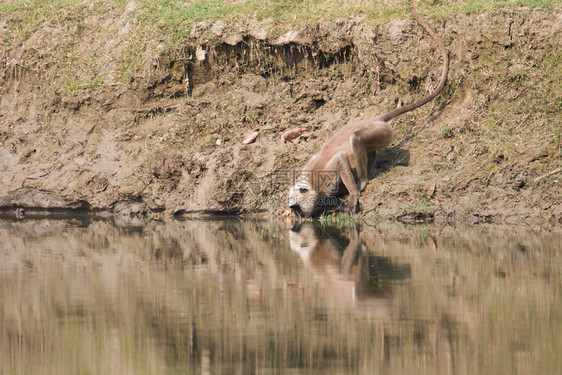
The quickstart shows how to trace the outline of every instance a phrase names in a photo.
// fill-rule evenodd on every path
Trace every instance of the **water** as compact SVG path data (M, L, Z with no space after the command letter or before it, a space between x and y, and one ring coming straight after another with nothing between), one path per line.
M524 227L444 227L391 225L336 228L306 223L292 230L277 221L193 221L136 225L94 221L0 221L0 373L5 374L451 374L562 374L562 234L560 229L543 230Z

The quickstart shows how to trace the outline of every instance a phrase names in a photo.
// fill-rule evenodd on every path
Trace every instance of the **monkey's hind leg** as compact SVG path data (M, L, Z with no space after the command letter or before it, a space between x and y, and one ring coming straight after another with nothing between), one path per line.
M370 173L374 166L375 152L387 146L391 143L393 136L393 132L389 125L385 122L377 121L373 125L354 132L350 138L350 144L356 160L357 184L358 190L362 191L365 187Z

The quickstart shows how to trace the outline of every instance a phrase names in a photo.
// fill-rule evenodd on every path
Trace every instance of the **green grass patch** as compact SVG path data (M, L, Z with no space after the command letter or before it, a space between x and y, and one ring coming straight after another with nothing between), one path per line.
M152 28L153 37L174 46L186 40L194 25L203 21L214 21L219 19L229 22L244 24L266 21L278 23L284 29L298 28L313 24L321 20L330 21L360 16L365 23L372 24L387 20L409 17L410 4L394 0L380 1L355 1L335 0L331 1L311 0L243 0L239 1L219 0L198 0L194 1L176 0L139 0L132 2L121 0L105 1L95 0L12 0L0 3L0 19L16 20L17 30L25 32L42 21L55 21L70 8L83 8L85 17L95 11L103 13L113 9L122 14L130 6L133 17L139 20L147 27ZM440 0L416 2L416 9L435 18L460 13L470 14L505 8L514 8L522 6L547 9L554 9L562 3L560 0L469 0L450 2L444 2ZM80 22L81 17L77 15L75 22Z
M319 217L319 221L322 225L329 226L344 227L363 222L363 216L359 214L355 215L344 213L337 213L335 214L323 214Z
M108 85L128 82L132 77L144 75L143 71L159 53L174 51L179 55L186 44L197 44L212 36L208 30L218 19L231 28L245 30L268 28L270 39L290 30L312 27L318 23L355 18L368 26L394 19L410 18L409 11L411 4L392 0L379 2L362 0L355 1L343 0L324 1L318 0L196 0L192 1L178 0L8 0L0 2L0 53L18 49L26 54L18 61L10 61L11 67L40 71L47 70L42 86L56 91L65 92L100 89ZM439 0L425 0L415 4L416 10L430 18L466 13L470 14L523 6L554 9L560 6L561 0L486 0L446 2ZM526 76L514 76L511 83L521 85L525 83ZM202 23L206 24L202 33L191 33Z
M228 23L249 24L273 21L276 26L270 31L279 33L294 28L304 28L322 21L332 21L356 17L360 17L364 23L372 25L389 20L409 17L410 4L398 1L346 1L336 0L332 1L308 0L250 0L233 2L225 0L200 0L187 3L182 0L141 0L135 16L146 24L157 25L157 36L171 47L186 41L194 25L204 21L215 21L220 19ZM419 12L434 17L448 16L459 13L470 14L500 9L524 6L535 8L553 9L560 4L560 0L471 0L452 2L444 2L439 0L417 2L416 8Z

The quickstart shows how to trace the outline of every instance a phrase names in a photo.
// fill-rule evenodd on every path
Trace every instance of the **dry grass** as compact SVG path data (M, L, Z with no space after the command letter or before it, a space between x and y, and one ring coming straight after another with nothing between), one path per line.
M223 0L185 2L180 0L157 1L153 0L128 1L70 0L13 0L0 3L0 53L2 57L2 67L14 74L17 69L30 70L42 76L40 84L62 93L105 88L126 83L133 77L146 75L147 66L164 51L182 49L186 43L196 43L196 39L206 36L192 33L196 25L219 20L238 29L268 29L270 36L280 35L288 30L306 28L317 23L355 18L366 24L375 24L386 20L406 18L410 4L394 1L371 2L305 0L299 1L263 1L253 0L232 2ZM526 6L553 9L560 3L556 0L466 1L445 2L423 1L413 5L419 11L435 18L460 13L486 12L496 9Z

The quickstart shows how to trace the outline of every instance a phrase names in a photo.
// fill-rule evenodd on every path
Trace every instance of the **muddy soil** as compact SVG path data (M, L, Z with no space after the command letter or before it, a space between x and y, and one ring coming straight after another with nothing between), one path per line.
M128 84L63 94L41 90L46 67L36 61L36 69L19 69L17 62L33 56L24 46L13 46L0 56L0 211L6 215L26 216L61 213L157 217L186 216L198 214L243 214L280 215L286 205L287 191L299 169L332 133L348 122L373 116L428 95L440 76L440 54L431 40L415 22L407 18L368 28L357 21L321 24L307 30L295 30L274 39L260 29L236 30L224 25L203 24L191 32L206 35L180 52L161 52L156 59L146 62L148 74L132 78ZM391 147L379 153L376 171L360 199L365 218L392 218L408 222L523 222L558 225L562 222L561 77L561 56L561 11L520 10L429 20L450 51L451 64L448 83L440 98L391 122L398 135ZM284 143L280 137L285 131L302 126L312 132L295 143ZM254 131L260 132L254 143L241 144Z

